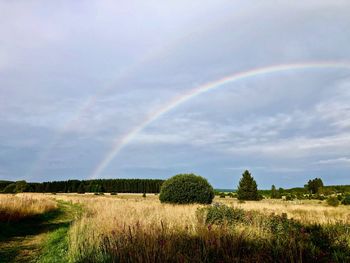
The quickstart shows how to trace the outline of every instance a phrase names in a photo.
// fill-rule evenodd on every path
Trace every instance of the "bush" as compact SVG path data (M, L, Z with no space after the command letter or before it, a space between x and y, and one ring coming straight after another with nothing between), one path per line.
M350 205L350 195L346 195L342 202L343 205Z
M228 193L228 197L229 197L233 198L234 196L234 194L230 192Z
M164 182L161 188L159 198L161 202L169 203L182 204L197 203L206 204L210 204L214 197L214 192L213 187L209 184L207 180L202 177L192 174L181 174L174 176Z
M326 197L323 195L316 194L314 197L314 199L323 201L326 200Z
M332 197L334 196L330 197L327 199L327 204L331 206L335 206L334 207L338 206L340 202L339 201L337 198L338 197Z
M287 194L286 196L286 200L288 201L292 201L297 197L295 195L291 194Z
M117 192L111 192L110 195L117 195Z
M219 197L220 195L220 198L225 198L226 197L225 193L220 193Z
M198 221L201 223L210 224L224 224L222 223L232 224L236 222L241 222L244 220L245 214L243 209L237 208L232 208L222 204L216 203L213 205L208 207L198 208L196 213Z

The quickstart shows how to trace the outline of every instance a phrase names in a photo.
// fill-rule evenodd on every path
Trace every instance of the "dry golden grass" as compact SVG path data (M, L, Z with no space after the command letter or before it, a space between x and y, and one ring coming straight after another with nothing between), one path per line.
M57 209L57 204L55 200L50 197L46 195L40 194L19 194L15 195L0 195L0 222L13 221L18 221L25 218L32 217L38 215Z
M179 239L188 240L195 239L210 243L203 245L210 247L213 231L219 231L216 237L228 235L229 243L244 237L244 242L252 242L259 238L266 240L271 237L271 233L267 232L258 223L248 226L238 226L231 233L224 229L209 230L199 224L196 215L197 208L201 205L179 205L161 204L157 195L148 195L143 199L141 194L119 194L115 196L106 195L102 196L69 194L71 195L56 195L57 199L81 204L85 211L81 218L74 223L69 232L69 256L72 261L84 260L84 255L93 255L94 261L101 262L107 259L105 253L114 255L118 261L122 259L120 254L124 251L128 253L140 253L140 262L145 262L141 258L145 255L154 255L158 253L169 254L181 248ZM318 223L323 224L333 224L339 222L350 223L349 208L343 206L335 208L316 201L290 202L279 200L265 200L257 202L251 202L239 203L236 199L228 198L216 198L213 202L221 202L227 205L242 208L247 211L257 211L268 216L273 213L279 215L286 212L289 218L293 218L304 224ZM160 242L163 238L171 243L163 252L159 251ZM233 240L232 235L237 235ZM139 248L134 250L135 246Z
M248 211L256 211L268 214L274 213L277 214L287 213L288 218L292 218L301 222L301 223L308 224L316 223L321 224L333 224L339 222L350 224L350 210L348 206L331 207L326 204L326 202L322 202L315 200L290 201L276 200L267 199L260 201L251 201L243 203L239 203L236 199L227 198L225 199L216 199L216 201L222 202L226 204L241 208Z
M342 234L341 238L350 242L346 236L347 226L350 222L349 208L345 206L335 207L327 206L325 202L313 201L299 201L295 202L278 200L267 200L239 203L237 199L227 198L216 198L213 202L218 202L247 211L256 211L257 213L246 213L245 221L252 216L252 222L235 223L234 227L227 225L209 225L201 223L197 217L196 212L201 205L179 205L161 204L157 195L149 194L144 198L139 194L120 194L113 196L107 194L100 196L89 194L59 194L55 195L33 194L0 196L0 212L7 211L7 219L16 219L43 213L57 207L55 199L79 205L83 212L70 228L68 234L69 246L68 253L70 262L82 262L86 261L97 262L122 262L132 258L136 262L191 262L201 262L209 257L226 256L229 263L234 259L240 261L243 254L245 261L263 262L272 261L282 253L289 243L290 260L308 259L310 239L295 239L295 235L282 228L286 225L293 227L293 221L283 221L282 217L275 217L270 214L280 215L285 214L301 223L303 227L315 223L323 225L321 231L329 231L330 235L335 236ZM277 234L269 228L275 223L277 228L284 232ZM240 254L240 249L251 249L251 253ZM272 242L282 242L280 246L275 247ZM263 260L268 254L269 260ZM305 243L299 245L300 240ZM339 253L348 253L344 250Z
M88 253L93 253L107 240L113 240L117 236L137 236L139 232L155 236L164 231L169 235L180 233L186 233L186 235L194 235L198 234L198 221L196 217L196 210L201 205L179 205L161 204L156 195L149 195L143 199L141 195L125 194L120 194L116 196L104 195L106 196L76 195L58 195L56 198L74 203L81 203L85 209L85 214L72 227L70 231L70 249L72 258L76 258L75 252L80 251L85 251ZM221 202L227 205L242 208L248 211L257 211L267 215L274 213L280 215L287 212L289 218L293 218L304 224L310 224L314 223L325 224L331 224L339 222L350 223L349 208L343 206L335 208L320 204L316 201L305 201L304 203L290 202L279 200L265 200L257 202L252 202L240 203L235 199L228 198L224 199L217 198L214 202ZM253 236L258 235L260 230L253 227L242 229L243 232Z

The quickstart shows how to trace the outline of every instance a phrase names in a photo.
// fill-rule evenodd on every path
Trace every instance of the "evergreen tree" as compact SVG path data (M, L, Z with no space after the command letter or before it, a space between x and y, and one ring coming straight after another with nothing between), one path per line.
M320 188L324 187L323 182L320 178L316 178L312 180L309 180L307 185L305 185L305 186L310 193L315 194L319 192Z
M77 193L82 194L86 193L85 192L85 188L83 183L80 183L80 184L77 190Z
M278 199L279 197L279 195L276 189L275 185L272 185L271 190L271 198L274 199Z
M257 189L257 184L256 182L247 169L243 174L241 180L240 180L237 193L239 201L240 200L259 200L259 197Z

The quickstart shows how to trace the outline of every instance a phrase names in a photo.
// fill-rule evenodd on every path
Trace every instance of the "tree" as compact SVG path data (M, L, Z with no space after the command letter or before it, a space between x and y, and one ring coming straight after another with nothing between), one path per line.
M324 187L323 182L320 178L316 178L312 180L309 180L307 185L305 185L306 188L310 193L315 194L319 192L320 188Z
M192 174L180 174L170 178L162 185L160 194L159 198L161 202L169 203L182 204L197 203L206 204L210 204L214 197L214 191L212 187L207 180L200 176Z
M16 185L15 183L12 183L8 185L4 188L3 192L6 193L15 193Z
M237 193L239 201L240 200L259 200L259 197L257 189L257 184L256 182L247 169L243 174L241 180L240 180Z
M25 192L27 191L29 187L26 181L22 180L23 181L18 181L14 184L16 185L15 190L16 193L20 193Z
M271 190L271 197L272 199L276 199L280 198L280 196L276 189L275 185L272 185Z
M85 194L85 187L83 183L80 183L80 184L77 190L77 193L81 194Z

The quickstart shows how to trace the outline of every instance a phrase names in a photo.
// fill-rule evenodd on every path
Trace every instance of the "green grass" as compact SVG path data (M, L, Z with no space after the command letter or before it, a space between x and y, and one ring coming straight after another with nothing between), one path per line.
M82 211L81 207L67 202L58 201L58 209L39 216L38 216L15 223L0 223L0 263L15 262L68 262L66 257L68 246L67 233L71 223Z
M49 263L53 262L58 263L62 262L63 263L68 262L67 254L68 250L68 242L67 233L69 229L71 223L75 218L81 214L82 209L79 205L75 205L67 202L59 201L59 208L63 213L63 217L60 219L65 223L61 227L50 233L49 234L42 248L41 256L39 258L37 262L44 263Z
M67 233L69 229L69 226L64 226L50 233L42 249L41 255L38 260L38 262L44 263L59 262L68 262L67 255L68 248L68 244Z

